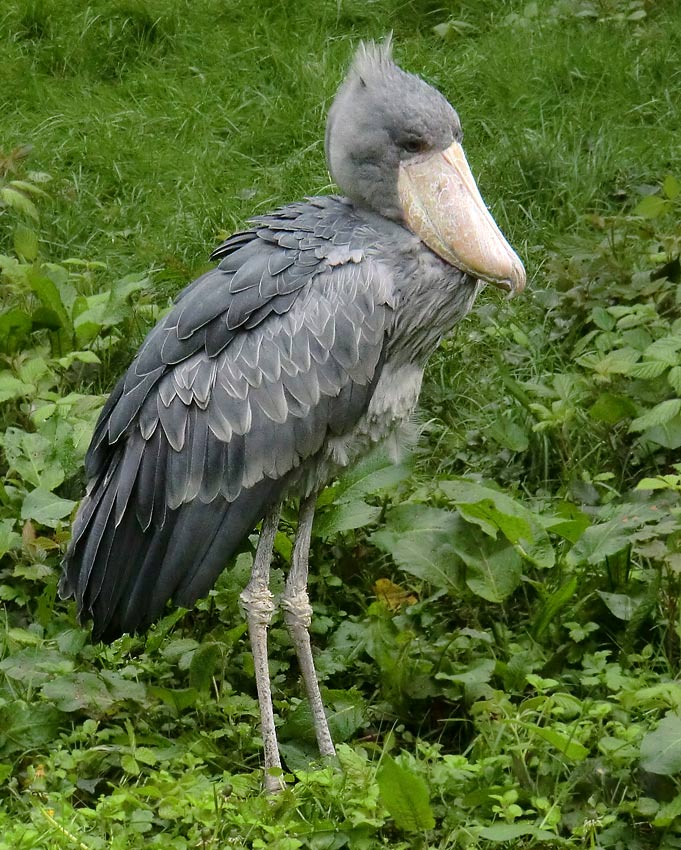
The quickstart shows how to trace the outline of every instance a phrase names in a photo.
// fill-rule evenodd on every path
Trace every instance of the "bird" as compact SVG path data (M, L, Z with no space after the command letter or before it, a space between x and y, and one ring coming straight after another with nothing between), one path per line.
M75 518L59 586L61 598L75 598L80 622L92 621L92 639L110 641L125 633L141 633L163 614L168 603L189 608L209 591L245 540L262 523L249 581L240 596L253 654L264 755L265 791L279 791L281 770L268 668L267 631L277 606L269 587L270 564L283 501L298 500L298 521L290 567L279 604L296 652L322 758L335 753L313 660L309 631L312 613L307 590L309 547L316 500L323 487L375 446L401 432L416 407L426 362L445 334L468 313L485 283L514 294L523 290L527 278L523 264L500 231L482 199L464 153L460 117L443 95L421 78L397 66L390 39L359 44L328 112L324 145L328 168L341 193L315 196L251 219L247 228L229 237L210 256L218 264L184 288L165 317L150 331L102 409L85 460L87 488Z

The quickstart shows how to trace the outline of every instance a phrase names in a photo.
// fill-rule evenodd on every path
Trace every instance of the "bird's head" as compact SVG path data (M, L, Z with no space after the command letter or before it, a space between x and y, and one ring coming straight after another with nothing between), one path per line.
M337 93L329 113L326 132L326 155L330 173L343 192L355 202L406 226L444 260L472 276L515 293L525 287L525 270L520 260L501 233L481 198L463 151L461 123L455 110L439 92L417 76L404 72L392 61L390 39L380 45L371 43L360 45L347 75Z

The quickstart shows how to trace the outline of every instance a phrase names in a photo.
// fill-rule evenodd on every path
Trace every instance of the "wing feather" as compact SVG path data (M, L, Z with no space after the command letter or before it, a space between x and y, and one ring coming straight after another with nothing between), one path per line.
M257 229L235 235L215 252L221 264L188 287L162 322L150 332L124 379L120 381L103 410L88 457L91 490L78 515L59 590L76 597L82 618L94 618L94 634L106 637L147 627L162 611L169 598L187 606L208 590L246 535L295 478L301 465L318 463L327 439L351 432L367 408L378 375L392 313L392 283L386 270L366 256L359 262L361 244L350 253L330 246L350 244L358 225L346 203L340 200L316 199L262 218ZM335 251L333 263L326 263L326 251Z

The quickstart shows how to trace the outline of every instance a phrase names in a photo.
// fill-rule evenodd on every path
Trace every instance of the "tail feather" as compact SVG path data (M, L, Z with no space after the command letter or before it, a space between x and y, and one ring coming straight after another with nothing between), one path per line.
M242 489L237 499L231 502L219 494L208 504L197 498L171 509L166 504L162 512L157 503L165 497L162 491L154 493L152 506L146 504L141 512L139 503L144 482L152 477L132 445L131 457L121 458L121 452L113 455L109 469L96 480L79 513L74 526L75 534L66 556L60 591L63 598L75 597L81 620L92 619L94 639L111 640L123 633L143 631L161 616L168 600L189 607L208 592L244 539L273 504L280 498L287 481L263 479L249 489Z

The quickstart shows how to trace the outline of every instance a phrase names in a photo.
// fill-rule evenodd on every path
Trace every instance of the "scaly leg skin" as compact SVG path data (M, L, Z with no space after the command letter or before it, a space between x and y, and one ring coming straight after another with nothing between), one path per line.
M295 647L312 714L313 722L321 756L335 756L335 750L328 726L313 660L309 632L312 612L307 591L308 565L309 547L317 494L314 493L301 502L298 526L293 552L291 568L281 601L285 621Z
M280 776L273 776L270 771L273 768L281 768L274 718L267 652L267 630L275 609L272 593L269 589L270 566L275 536L277 531L281 507L277 506L264 519L255 557L250 581L239 597L245 612L254 662L256 683L261 716L261 727L264 749L264 786L267 793L279 792L285 785Z

